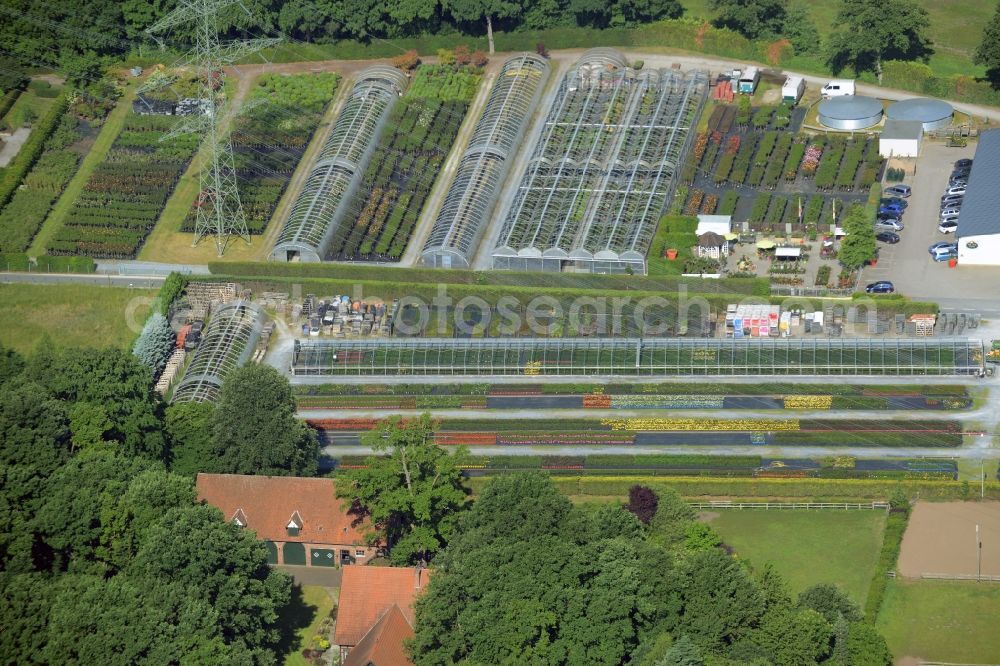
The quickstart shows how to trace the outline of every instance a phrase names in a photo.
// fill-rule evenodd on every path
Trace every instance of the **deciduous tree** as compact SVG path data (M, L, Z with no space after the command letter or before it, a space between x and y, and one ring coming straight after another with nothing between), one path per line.
M843 228L847 234L842 241L838 254L838 260L844 266L851 269L859 268L876 257L876 244L874 226L869 214L863 206L855 205L849 209L843 221Z
M429 560L448 540L453 530L455 517L467 502L467 491L463 484L460 464L466 455L462 449L450 454L434 443L430 417L426 415L408 422L391 419L363 437L363 442L377 453L367 458L365 468L344 472L337 485L338 496L352 502L352 512L358 519L369 518L373 526L372 539L386 545L394 562L409 563Z
M643 523L648 525L651 522L657 511L658 501L657 494L651 489L645 486L635 485L629 489L629 501L625 508L632 513Z
M765 39L780 35L785 23L788 0L711 0L710 6L716 12L715 25L736 31L750 39Z
M862 0L843 0L837 19L841 28L830 37L828 62L835 73L849 66L857 73L868 71L874 72L881 82L883 60L927 60L933 52L927 33L929 22L927 10L919 4L903 0L889 0L877 4Z
M982 39L973 56L974 62L985 67L987 77L995 89L1000 89L1000 2L998 2L995 12L983 32Z
M309 476L317 470L319 450L316 433L303 422L296 418L296 405L287 379L274 368L264 365L249 364L231 372L223 385L217 407L212 418L213 444L217 470L224 473Z

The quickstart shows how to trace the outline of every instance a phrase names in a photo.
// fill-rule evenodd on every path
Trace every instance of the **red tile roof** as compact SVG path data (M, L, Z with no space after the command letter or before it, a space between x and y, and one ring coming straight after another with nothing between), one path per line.
M397 605L410 626L414 625L413 601L425 589L430 576L430 570L407 567L378 567L353 565L343 567L334 643L344 646L355 646L393 605Z
M378 621L349 653L342 666L413 666L405 651L404 642L414 636L414 630L398 606L394 604Z
M196 483L198 498L220 509L226 520L232 520L240 510L248 528L254 530L260 540L285 541L334 545L364 545L363 525L352 527L353 517L347 514L348 505L335 497L334 480L321 478L279 477L199 473ZM297 536L289 536L286 529L293 517L302 524Z

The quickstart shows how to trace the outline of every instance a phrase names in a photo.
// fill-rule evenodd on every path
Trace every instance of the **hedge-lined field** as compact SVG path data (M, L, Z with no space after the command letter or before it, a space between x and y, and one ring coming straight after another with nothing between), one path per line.
M198 146L197 135L185 134L161 143L160 138L174 126L176 119L162 116L140 116L130 113L123 128L103 162L97 167L70 211L62 228L58 230L48 246L49 253L56 255L81 254L98 258L130 259L135 257L158 218L167 199Z
M834 583L859 605L866 599L876 565L887 513L879 510L838 511L834 510L778 511L717 510L711 512L708 522L719 534L727 545L734 548L741 560L746 560L757 571L769 562L785 580L791 593L796 595L814 584Z

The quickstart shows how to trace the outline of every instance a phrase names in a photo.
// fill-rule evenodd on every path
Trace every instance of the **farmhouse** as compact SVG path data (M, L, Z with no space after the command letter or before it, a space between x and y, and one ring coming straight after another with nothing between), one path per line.
M1000 179L1000 129L982 132L975 155L966 193L959 217L956 235L958 244L958 259L960 265L982 265L995 266L1000 265L1000 190L996 187Z
M402 642L414 635L414 618L413 604L418 595L425 589L431 572L424 568L368 567L349 566L344 568L338 604L338 613L334 642L339 647L343 666L402 666L411 663L405 655Z
M276 564L332 567L357 563L367 563L376 553L376 547L367 545L359 525L354 524L354 517L348 514L346 506L335 495L335 486L333 480L320 478L278 477L200 473L196 483L198 498L220 509L226 519L241 527L253 530L267 547L269 563Z

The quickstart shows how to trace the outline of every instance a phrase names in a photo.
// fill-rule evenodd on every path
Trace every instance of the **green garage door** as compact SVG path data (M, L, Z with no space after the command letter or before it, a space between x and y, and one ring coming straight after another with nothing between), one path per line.
M283 562L287 565L306 565L306 560L305 547L302 543L286 542L283 546Z
M310 563L314 566L321 566L332 567L336 566L336 553L334 550L313 548L311 551L311 556Z
M264 541L265 546L267 551L267 564L273 564L277 563L277 547L275 543L271 541Z

